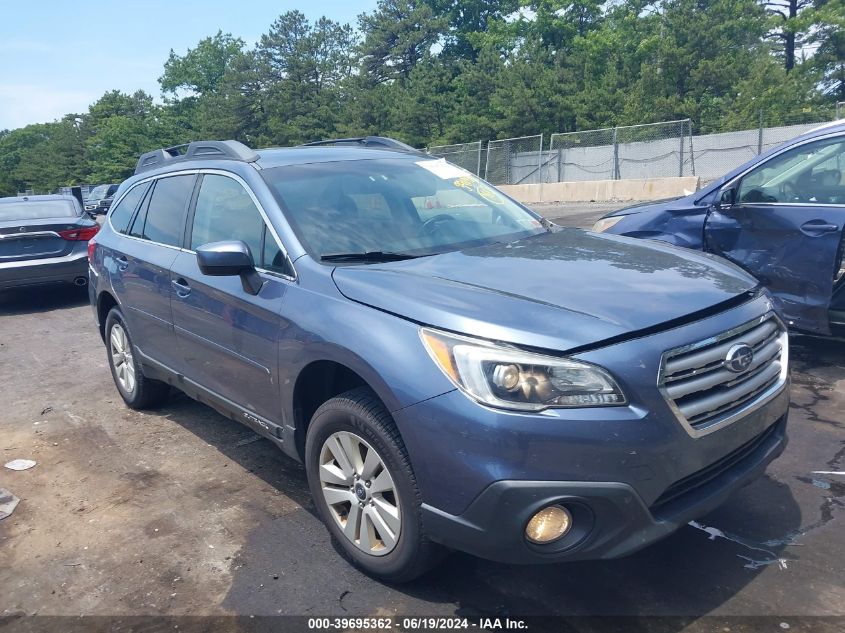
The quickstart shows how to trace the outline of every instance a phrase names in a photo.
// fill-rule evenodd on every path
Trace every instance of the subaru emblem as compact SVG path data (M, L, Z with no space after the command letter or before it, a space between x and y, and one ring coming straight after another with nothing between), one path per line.
M752 348L748 344L740 343L731 347L728 351L724 361L724 366L729 370L735 373L741 373L747 370L753 361L754 353Z

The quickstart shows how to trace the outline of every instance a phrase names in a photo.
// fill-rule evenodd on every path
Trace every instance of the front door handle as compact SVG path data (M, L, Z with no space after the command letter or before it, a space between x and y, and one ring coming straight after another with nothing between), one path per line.
M823 220L811 220L801 225L800 229L803 234L813 237L820 236L829 233L835 232L839 230L839 226L835 224L830 224Z
M129 264L128 259L124 256L119 256L115 258L118 265L117 266L120 271L124 271L128 268Z
M171 280L171 283L175 290L177 295L181 298L185 298L190 295L191 289L189 285L185 279L180 278L177 280Z

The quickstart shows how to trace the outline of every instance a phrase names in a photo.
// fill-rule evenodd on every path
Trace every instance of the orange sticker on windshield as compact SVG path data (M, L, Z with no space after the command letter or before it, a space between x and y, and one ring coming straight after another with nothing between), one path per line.
M479 183L476 188L478 194L487 200L496 204L502 204L504 201L502 197L494 190L489 187L485 186Z
M453 183L454 186L465 189L471 191L474 189L474 180L469 177L464 176L454 180Z

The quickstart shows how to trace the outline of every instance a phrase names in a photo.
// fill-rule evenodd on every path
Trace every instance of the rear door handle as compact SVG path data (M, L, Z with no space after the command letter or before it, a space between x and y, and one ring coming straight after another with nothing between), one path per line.
M119 256L115 258L117 263L118 269L121 271L125 271L128 267L129 263L127 258L124 256Z
M800 230L806 235L813 237L829 233L835 232L839 230L839 226L835 224L829 224L822 220L811 220L801 225Z
M189 296L191 292L191 289L187 281L182 278L177 279L179 280L172 280L171 283L175 290L177 295L181 298L185 298Z

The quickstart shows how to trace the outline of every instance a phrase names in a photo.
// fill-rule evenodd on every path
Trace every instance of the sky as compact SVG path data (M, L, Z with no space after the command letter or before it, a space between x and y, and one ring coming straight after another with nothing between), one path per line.
M324 15L334 20L355 24L358 14L374 10L377 0L311 0L306 4L283 0L150 0L136 2L93 0L0 0L4 15L0 23L0 130L55 120L66 114L83 112L107 90L117 89L129 93L142 89L156 97L160 96L158 79L171 49L180 54L195 46L198 41L221 30L242 38L251 46L282 12L298 8L312 21Z

